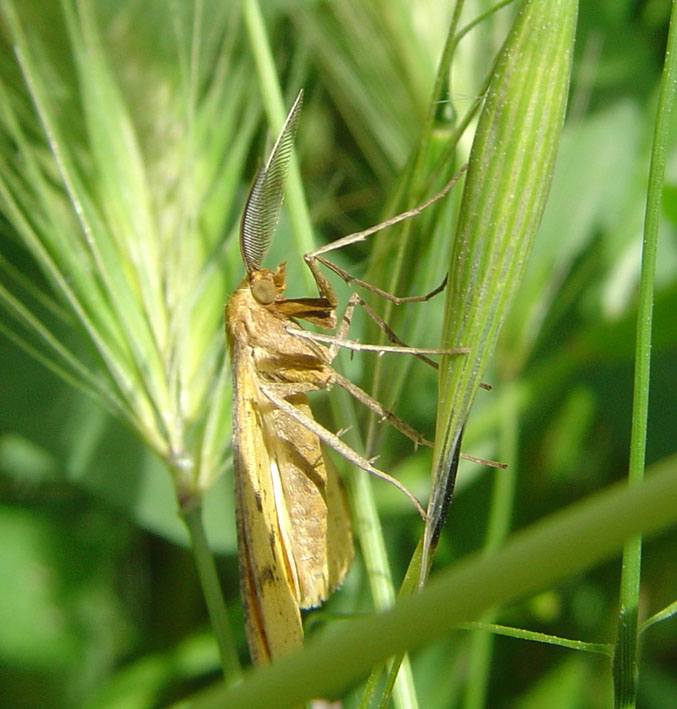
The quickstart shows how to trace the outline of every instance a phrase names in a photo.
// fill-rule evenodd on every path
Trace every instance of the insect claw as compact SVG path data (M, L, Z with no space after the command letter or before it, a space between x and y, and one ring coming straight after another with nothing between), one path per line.
M351 361L354 359L355 353L356 350L350 350L350 354L349 356ZM359 338L355 340L355 341L358 345L360 341Z
M485 466L500 469L507 469L508 465L507 464L491 460L480 458L463 453L461 453L460 456L465 459Z
M335 435L339 438L340 438L347 433L352 429L352 425L345 427L338 430Z

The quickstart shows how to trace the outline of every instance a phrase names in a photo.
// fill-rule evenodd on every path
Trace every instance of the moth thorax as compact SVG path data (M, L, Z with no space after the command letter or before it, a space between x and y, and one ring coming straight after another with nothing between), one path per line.
M257 272L257 278L252 278L251 287L251 292L255 300L262 305L269 305L274 302L277 294L277 289L273 280L270 272L265 273Z

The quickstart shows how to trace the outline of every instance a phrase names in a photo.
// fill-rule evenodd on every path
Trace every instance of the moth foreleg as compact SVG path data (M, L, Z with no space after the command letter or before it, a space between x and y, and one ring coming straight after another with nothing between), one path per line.
M364 241L371 235L403 221L418 215L430 206L447 195L447 194L460 178L467 168L465 164L445 186L442 190L421 204L380 223L360 232L356 232L336 240L305 255L304 259L313 273L317 270L311 266L323 254L342 248L346 246Z
M433 204L447 195L468 167L464 165L441 191L420 205L404 212L365 230L348 235L304 255L304 259L314 278L321 296L327 299L330 305L335 308L338 302L334 289L318 267L319 261L335 272L350 283L351 281L380 293L386 297L394 298L400 302L413 302L408 299L399 299L361 281L354 279L340 269L321 257L322 255L349 245L364 241L371 235L405 220L416 216ZM421 300L420 296L415 296L413 300ZM437 290L431 293L436 295ZM433 295L428 295L424 300Z

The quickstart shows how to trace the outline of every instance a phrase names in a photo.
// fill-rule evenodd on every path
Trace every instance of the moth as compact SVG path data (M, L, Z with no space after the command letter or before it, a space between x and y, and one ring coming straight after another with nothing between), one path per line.
M300 610L317 606L343 581L353 557L352 531L346 499L337 474L321 450L323 442L356 465L387 480L404 492L425 517L419 502L400 483L372 465L314 420L306 394L340 385L418 444L425 441L418 433L330 366L340 347L410 352L405 346L372 347L344 339L349 317L345 317L336 336L322 336L303 330L297 322L302 320L330 330L336 327L337 298L328 279L319 271L316 260L343 274L319 255L325 251L364 238L384 225L338 241L305 257L318 285L318 298L285 298L285 263L272 270L261 267L279 218L285 182L303 96L300 92L288 115L269 156L256 175L241 219L240 244L246 275L226 305L225 322L233 374L233 448L239 567L247 637L253 661L261 664L288 653L302 643L303 633ZM385 224L394 223L424 209L428 203ZM349 302L349 310L361 300L355 295ZM439 350L415 350L422 355Z

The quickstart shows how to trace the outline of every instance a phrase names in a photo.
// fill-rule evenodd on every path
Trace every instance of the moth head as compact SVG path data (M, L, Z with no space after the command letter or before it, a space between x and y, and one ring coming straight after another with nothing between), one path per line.
M285 264L281 263L273 272L267 269L253 270L249 275L251 293L255 300L260 304L265 306L270 305L275 301L276 297L284 292L285 288Z

